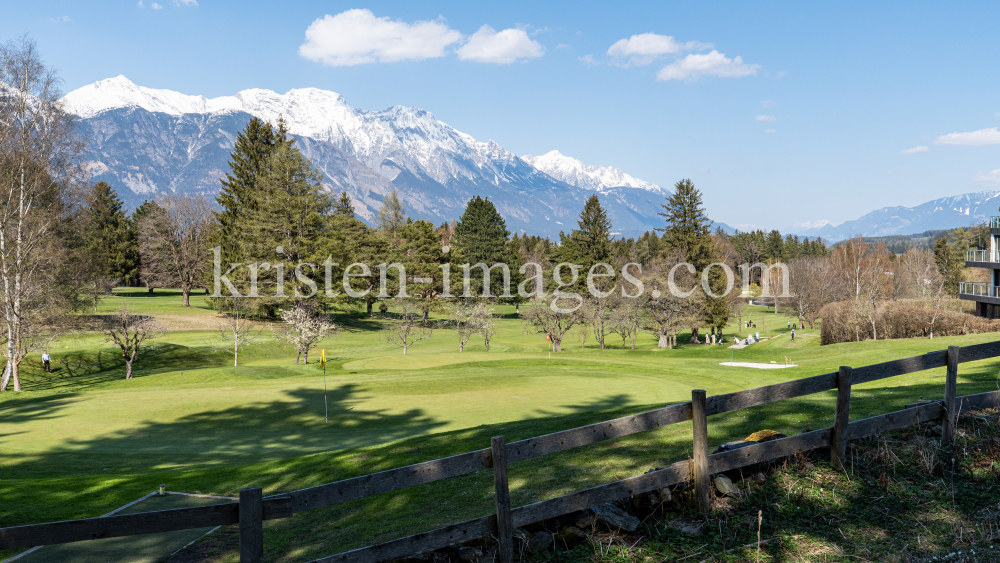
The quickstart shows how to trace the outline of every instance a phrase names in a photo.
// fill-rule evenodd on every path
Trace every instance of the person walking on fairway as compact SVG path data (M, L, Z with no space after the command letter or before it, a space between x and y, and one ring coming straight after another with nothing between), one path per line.
M794 341L795 335L795 330L796 329L792 328L791 333L791 341Z
M46 373L51 373L50 366L50 357L47 351L43 351L43 353L41 357L44 369Z

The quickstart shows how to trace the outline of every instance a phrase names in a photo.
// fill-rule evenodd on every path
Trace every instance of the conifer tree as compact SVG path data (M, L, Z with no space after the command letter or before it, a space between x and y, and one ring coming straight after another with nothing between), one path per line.
M351 198L346 191L342 191L340 196L333 204L332 212L334 216L354 217L355 212Z
M667 204L662 206L666 212L657 213L666 219L666 228L658 230L665 234L660 239L667 252L677 252L696 267L699 271L714 261L713 245L709 229L711 224L703 207L702 194L689 179L685 179L675 183L675 191L667 199Z
M675 191L667 199L667 204L663 206L665 212L658 214L666 218L666 227L661 230L664 234L661 240L668 252L674 252L693 265L699 275L711 264L717 261L717 254L714 241L710 233L711 222L708 218L703 206L701 193L688 178L675 183ZM713 328L724 326L728 317L725 296L714 298L706 295L703 304L701 314L702 321ZM726 282L721 268L715 267L710 272L710 288L717 294L721 294L725 289ZM699 343L698 327L692 327L691 343Z
M288 143L280 143L267 162L267 175L259 179L255 208L250 215L248 229L250 255L262 260L280 261L292 268L301 263L321 264L326 258L328 225L328 215L333 203L328 194L322 191L321 175L297 148ZM313 291L297 282L293 273L289 271L284 276L284 294L293 299L296 289L304 296ZM283 289L274 286L274 293L268 292L272 297ZM268 276L270 281L277 282L277 277ZM316 272L304 272L316 278Z
M568 236L560 232L560 245L553 253L553 261L571 262L582 266L581 271L585 274L593 264L610 261L611 255L611 249L610 230L612 226L606 211L602 206L597 195L592 195L586 202L578 221L579 228L572 230Z
M98 182L93 187L87 197L87 209L86 232L84 238L85 252L93 274L92 286L93 290L92 299L95 307L101 295L108 291L116 284L128 285L137 281L139 264L138 247L134 229L122 208L122 202L112 187L104 182Z
M385 198L376 218L379 227L387 237L391 239L396 237L403 226L406 222L406 214L404 202L399 198L398 192L394 188Z
M498 264L505 264L509 267L511 286L511 293L515 294L518 281L520 262L516 249L520 243L511 239L503 218L491 201L477 195L468 202L465 210L455 227L454 252L452 259L457 264L471 264L484 263L488 267ZM490 276L490 292L493 297L503 294L503 272L499 269L494 269ZM477 278L470 274L470 294L477 296L483 295L483 280L481 275ZM482 274L477 268L476 273Z
M962 280L962 257L960 253L953 245L949 244L947 238L942 236L935 243L933 249L934 259L940 273L944 281L944 288L945 292L951 295L957 295L959 288L959 284Z

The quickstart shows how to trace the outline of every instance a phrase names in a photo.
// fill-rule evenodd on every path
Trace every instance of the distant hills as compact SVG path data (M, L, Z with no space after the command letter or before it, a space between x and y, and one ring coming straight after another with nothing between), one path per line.
M869 213L855 220L845 222L838 225L827 225L799 231L788 229L794 234L805 237L813 238L820 236L829 242L837 242L860 234L865 237L884 237L894 235L913 235L927 231L937 231L969 226L993 216L1000 216L1000 191L984 191L936 199L914 207L886 207Z

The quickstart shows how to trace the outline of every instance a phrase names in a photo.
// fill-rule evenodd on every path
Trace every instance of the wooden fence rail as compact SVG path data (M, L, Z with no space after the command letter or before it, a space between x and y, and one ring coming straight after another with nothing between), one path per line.
M242 489L237 503L0 528L0 550L234 524L240 524L240 561L260 561L263 556L263 521L289 517L301 512L489 469L494 473L496 513L454 524L439 529L318 559L314 563L377 563L490 535L499 537L499 563L512 561L512 529L622 498L693 481L699 508L709 510L710 475L823 447L831 447L831 462L841 466L845 457L846 442L927 421L942 420L943 443L951 443L959 413L1000 406L1000 391L956 397L958 364L1000 357L1000 341L960 348L953 345L946 350L858 368L843 367L836 372L708 398L702 390L692 391L693 401L507 444L503 436L493 437L490 448L262 498L260 488ZM509 464L692 420L693 458L656 471L516 508L510 506L507 472ZM707 417L834 389L838 389L834 426L716 454L708 455ZM946 367L944 400L916 405L899 411L851 422L849 416L851 389L855 385L939 367Z

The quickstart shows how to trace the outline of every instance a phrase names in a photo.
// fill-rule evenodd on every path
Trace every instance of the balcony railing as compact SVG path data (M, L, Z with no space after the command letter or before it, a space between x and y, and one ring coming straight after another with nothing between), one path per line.
M1000 297L1000 286L995 286L985 283L960 282L959 294L993 297Z
M1000 217L996 216L990 218L990 228L1000 228Z
M988 250L967 250L966 260L972 262L989 262L993 263L1000 262L1000 252L994 252L992 253Z

